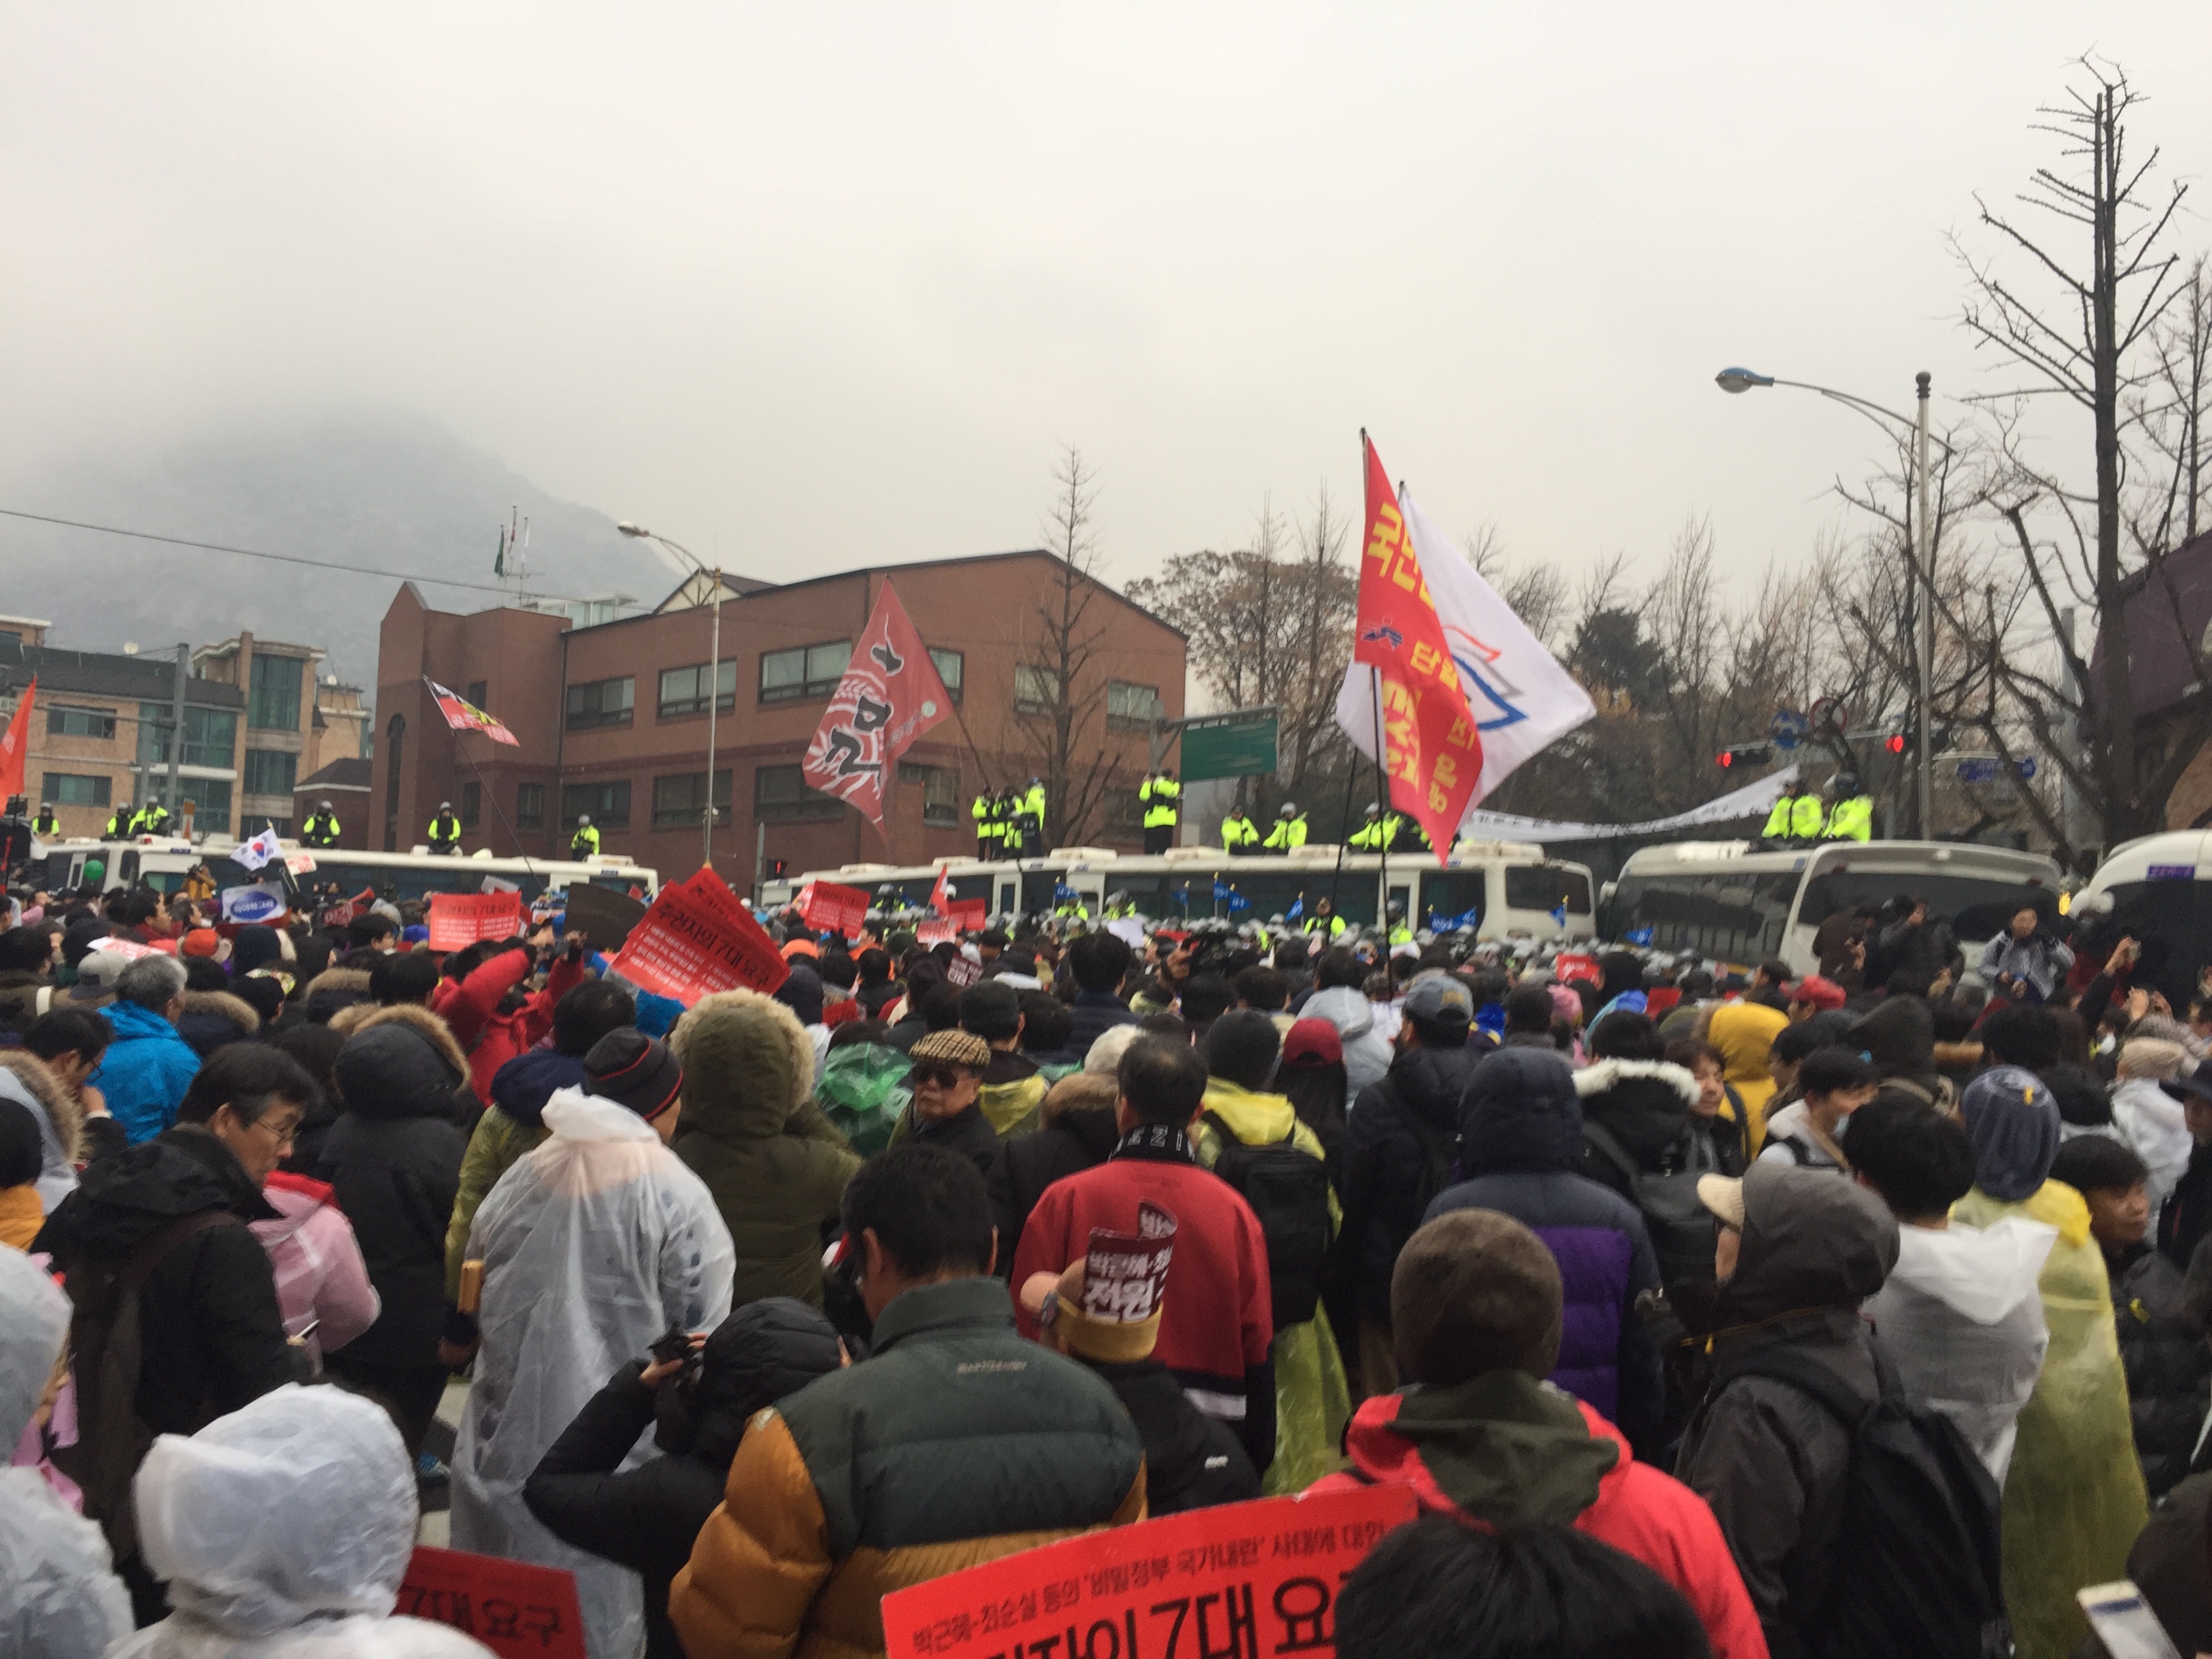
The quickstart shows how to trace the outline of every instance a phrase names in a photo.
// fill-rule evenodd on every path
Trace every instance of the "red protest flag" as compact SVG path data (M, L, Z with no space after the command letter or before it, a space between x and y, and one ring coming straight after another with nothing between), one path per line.
M1359 577L1353 660L1373 667L1380 679L1383 747L1391 805L1415 817L1427 832L1441 864L1452 846L1483 770L1480 735L1394 490L1373 445L1362 432L1365 477L1365 532Z
M500 720L448 689L424 677L436 706L450 728L461 732L477 731L504 744L520 747L519 740Z
M939 917L950 916L951 902L948 867L941 865L929 896L932 910Z
M0 806L9 799L27 793L27 765L32 714L38 684L34 674L0 741Z
M854 805L883 833L884 777L913 742L951 714L951 702L933 660L887 579L865 629L805 756L803 773L812 787Z

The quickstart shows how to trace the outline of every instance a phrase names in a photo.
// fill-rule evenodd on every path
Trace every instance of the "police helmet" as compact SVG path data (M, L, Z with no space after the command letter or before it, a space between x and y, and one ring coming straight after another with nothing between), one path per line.
M1279 817L1288 819L1295 817L1297 810L1294 803L1285 800L1279 810Z
M589 814L581 814L579 818L579 828L588 827L592 822Z
M1838 794L1851 796L1858 794L1861 791L1860 780L1854 775L1845 773L1838 775L1835 781Z

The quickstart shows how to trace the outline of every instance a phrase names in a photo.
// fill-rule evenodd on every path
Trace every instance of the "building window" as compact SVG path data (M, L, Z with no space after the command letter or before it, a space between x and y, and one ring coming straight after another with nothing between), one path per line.
M480 709L489 711L488 681L480 680L469 683L465 694L465 701Z
M1150 730L1153 721L1164 715L1161 702L1156 687L1115 681L1108 682L1107 712L1109 728Z
M74 737L112 739L116 734L117 717L114 710L50 706L47 712L47 734L53 737Z
M806 781L800 765L760 766L755 772L754 812L757 822L778 822L833 818L842 816L844 805L838 799L816 792Z
M459 810L460 826L465 830L473 830L477 828L482 805L482 789L479 782L472 781L463 784Z
M106 775L73 775L48 772L43 777L41 799L58 806L107 806L111 800L111 778Z
M850 659L850 640L843 640L763 653L761 659L758 701L763 703L827 697L834 692Z
M1015 705L1017 713L1022 714L1039 714L1049 712L1057 703L1057 681L1043 669L1028 665L1017 665L1015 671Z
M249 795L291 795L296 781L297 756L289 751L273 751L248 749L245 751L241 793Z
M1119 830L1140 830L1142 827L1144 805L1135 790L1109 789L1106 793L1107 821L1109 829Z
M562 786L561 798L562 829L572 832L578 827L581 816L588 814L599 829L628 828L630 811L630 783L626 780L616 781Z
M301 659L257 653L252 659L247 712L249 726L255 729L295 731L300 730L300 709L303 662Z
M957 769L900 762L897 769L897 782L902 785L921 784L923 791L923 820L930 827L956 827L959 822L959 776Z
M566 694L566 728L576 730L630 725L633 718L634 681L629 676L568 686Z
M710 665L702 664L661 671L659 677L658 713L661 719L704 714ZM720 661L715 677L716 686L715 704L722 713L734 710L737 663L733 659Z
M689 828L703 824L707 803L704 795L706 774L701 772L657 777L654 782L653 824L654 829ZM725 769L714 773L713 805L718 823L727 820L731 799L732 772Z
M187 706L185 711L185 739L182 764L228 769L234 766L238 717L234 712ZM169 758L169 736L174 708L168 703L141 703L139 714L137 748L142 763L166 765Z
M526 783L518 785L516 797L516 828L519 832L538 832L544 830L544 785Z
M959 704L963 700L963 686L964 676L964 653L957 650L928 647L929 654L953 703Z
M233 785L226 780L192 779L185 782L194 805L194 832L199 835L231 834L233 810Z

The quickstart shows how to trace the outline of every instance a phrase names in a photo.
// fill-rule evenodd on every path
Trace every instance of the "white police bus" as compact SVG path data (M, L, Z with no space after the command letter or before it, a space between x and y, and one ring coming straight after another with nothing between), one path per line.
M513 885L526 901L574 884L592 884L650 900L659 886L656 871L620 857L604 855L587 860L440 856L343 849L307 849L288 839L278 844L303 890L333 884L349 899L365 890L394 899L422 899L434 892L479 892L487 876ZM26 872L29 884L53 892L83 886L88 864L99 863L102 890L146 885L166 893L176 892L194 866L205 862L219 890L256 883L276 871L251 872L227 856L240 844L227 837L211 837L198 846L184 837L148 836L121 842L77 839L45 843L46 858Z
M2122 936L2133 936L2143 949L2133 981L2161 989L2177 1012L2185 1013L2198 994L2198 976L2212 957L2212 832L2191 829L2154 835L2124 842L2113 849L2074 901L2075 911L2102 909L2102 901L2110 901L2111 913L2096 924L2098 937L2116 944Z

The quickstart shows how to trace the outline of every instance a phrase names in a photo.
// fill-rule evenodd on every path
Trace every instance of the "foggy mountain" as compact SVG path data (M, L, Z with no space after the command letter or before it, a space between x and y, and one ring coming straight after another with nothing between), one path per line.
M495 457L474 449L428 420L384 415L318 421L281 431L210 438L143 458L89 456L9 483L0 507L413 575L434 572L491 586L498 529L517 506L531 520L528 592L581 598L623 592L650 605L673 586L678 578L647 544L623 538L603 513L554 497ZM394 578L333 572L0 517L0 611L51 619L50 644L79 649L118 651L127 640L150 650L188 639L195 647L229 637L244 627L262 636L325 647L325 672L374 692L378 626L398 586ZM468 612L501 603L499 592L420 583L431 605Z

